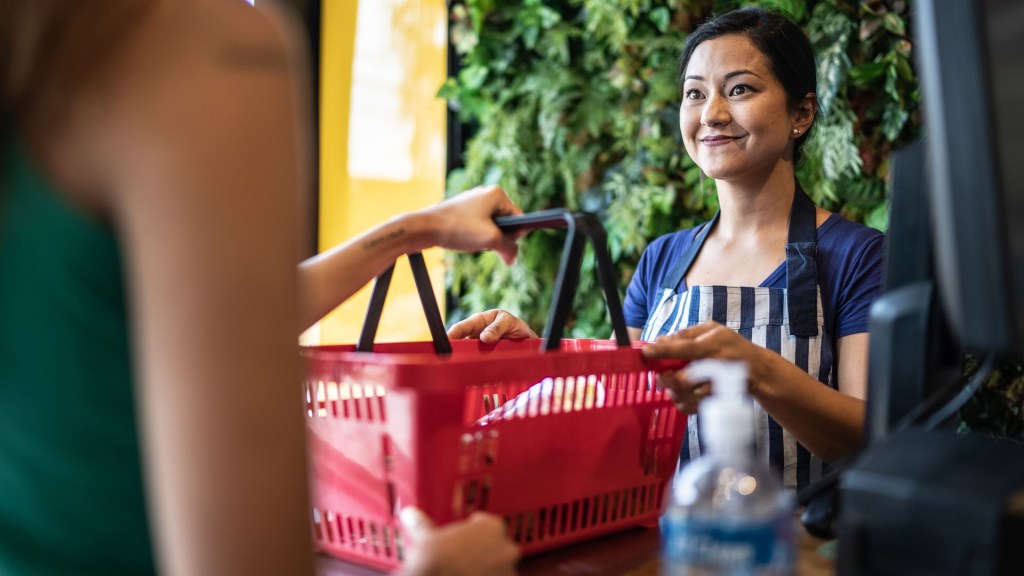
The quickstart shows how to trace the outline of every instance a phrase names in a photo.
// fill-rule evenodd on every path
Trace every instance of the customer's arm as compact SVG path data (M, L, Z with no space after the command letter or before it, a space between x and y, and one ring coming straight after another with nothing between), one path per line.
M435 246L470 251L493 249L499 251L507 262L511 262L516 253L515 236L503 234L493 221L494 216L522 213L500 187L491 186L477 188L460 194L442 203L418 211L400 215L340 245L304 261L299 267L302 301L300 330L310 326L352 295L371 279L383 271L401 255Z

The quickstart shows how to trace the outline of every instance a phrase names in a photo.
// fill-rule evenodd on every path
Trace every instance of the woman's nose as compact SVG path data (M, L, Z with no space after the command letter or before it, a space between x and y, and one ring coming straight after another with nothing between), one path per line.
M728 105L724 98L716 95L710 95L706 101L701 116L701 123L706 127L717 126L725 124L730 121L730 117L728 109Z

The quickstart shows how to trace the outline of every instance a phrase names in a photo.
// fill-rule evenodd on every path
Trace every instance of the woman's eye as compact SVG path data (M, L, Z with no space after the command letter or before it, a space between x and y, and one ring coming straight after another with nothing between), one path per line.
M694 89L689 90L685 91L685 98L688 100L693 100L701 98L701 94L698 90Z
M731 94L735 96L743 95L749 93L753 91L749 86L745 85L737 85L731 89Z

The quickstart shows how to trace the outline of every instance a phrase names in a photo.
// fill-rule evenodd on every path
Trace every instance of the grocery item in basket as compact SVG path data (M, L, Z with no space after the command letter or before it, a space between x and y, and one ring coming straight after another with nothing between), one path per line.
M605 405L605 387L601 379L594 375L583 377L548 377L535 384L478 420L479 424L484 425L497 420L576 411L601 407Z

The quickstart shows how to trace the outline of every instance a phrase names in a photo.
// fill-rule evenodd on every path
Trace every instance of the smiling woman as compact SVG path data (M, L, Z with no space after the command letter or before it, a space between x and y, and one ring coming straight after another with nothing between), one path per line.
M683 98L680 110L680 127L686 150L707 175L722 183L733 181L737 177L759 181L775 177L792 181L795 141L809 131L815 116L814 92L809 92L793 104L789 102L785 89L772 72L769 61L747 36L733 34L716 38L701 44L692 52L683 81Z
M819 477L827 462L854 452L860 445L866 377L867 311L880 290L881 234L815 207L799 187L794 174L800 148L813 127L817 111L815 62L804 32L784 17L759 9L743 9L704 23L687 39L679 64L683 101L680 107L680 127L686 150L705 174L715 179L721 210L707 225L662 237L647 249L630 288L626 303L645 340L663 337L647 351L651 357L713 357L745 360L750 366L750 387L758 407L755 428L759 456L778 470L787 486L802 488ZM696 412L701 384L675 372L661 378L684 411ZM698 457L702 449L697 415L691 417L682 459Z
M821 476L828 462L853 453L861 444L866 377L868 309L881 290L882 234L816 207L800 188L794 173L800 148L812 129L817 111L815 62L810 44L800 28L782 16L756 7L731 12L703 23L689 36L678 66L683 99L680 109L680 128L686 151L704 173L715 179L721 209L709 223L660 237L646 248L627 291L624 307L632 338L658 341L644 350L650 358L719 358L745 361L750 367L750 392L758 404L754 434L760 459L770 463L788 487L803 488ZM697 458L703 450L696 409L706 394L705 382L688 380L683 373L665 373L660 384L671 390L679 408L691 414L681 459ZM476 336L486 330L486 338L529 332L520 320L494 311L477 315L452 327L452 337Z

